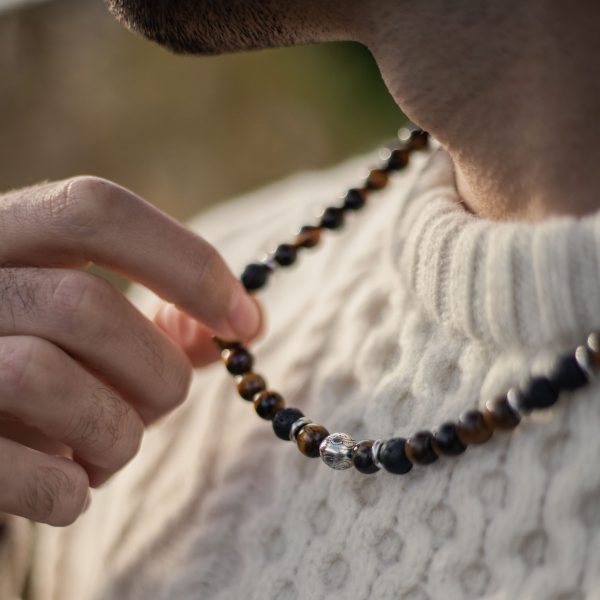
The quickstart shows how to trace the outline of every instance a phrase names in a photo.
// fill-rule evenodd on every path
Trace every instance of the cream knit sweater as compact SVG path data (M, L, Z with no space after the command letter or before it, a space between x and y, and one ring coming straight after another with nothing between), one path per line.
M266 600L478 598L560 600L600 597L600 404L597 385L560 401L553 410L527 418L513 434L498 434L489 443L399 477L383 472L367 476L353 470L336 472L275 437L269 423L257 418L251 405L240 399L221 363L198 371L186 404L147 434L140 456L106 488L94 494L92 506L82 519L65 531L39 527L32 582L34 600ZM492 223L467 214L458 202L450 159L440 148L421 155L341 231L328 234L320 248L304 253L298 265L276 277L262 295L268 321L267 333L254 347L258 369L289 403L332 431L348 432L358 439L409 435L419 429L432 428L516 384L531 371L543 374L555 353L575 347L592 329L600 329L600 214L581 219L560 218L538 224ZM235 271L311 217L313 202L327 203L358 180L358 171L374 157L363 158L326 173L300 176L204 213L191 226L217 246ZM133 298L149 313L156 307L156 298L137 289Z

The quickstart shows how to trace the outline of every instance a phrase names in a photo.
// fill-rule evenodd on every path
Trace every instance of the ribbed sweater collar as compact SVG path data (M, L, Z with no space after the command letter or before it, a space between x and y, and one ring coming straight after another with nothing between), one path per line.
M557 217L536 223L490 221L473 215L463 208L455 186L452 160L443 149L436 147L424 167L400 214L396 224L393 253L402 278L423 308L435 319L468 336L504 348L512 346L538 347L545 344L576 344L589 332L600 328L600 213L581 218Z

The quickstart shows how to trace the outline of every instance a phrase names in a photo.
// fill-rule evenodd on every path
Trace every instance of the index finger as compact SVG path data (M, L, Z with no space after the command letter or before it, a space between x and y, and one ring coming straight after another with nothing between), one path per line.
M212 245L133 193L109 181L93 177L78 177L70 180L15 191L3 197L0 207L0 259L4 263L29 265L78 266L91 261L109 268L145 285L167 301L174 304L224 338L248 340L256 334L260 325L260 313L255 303Z

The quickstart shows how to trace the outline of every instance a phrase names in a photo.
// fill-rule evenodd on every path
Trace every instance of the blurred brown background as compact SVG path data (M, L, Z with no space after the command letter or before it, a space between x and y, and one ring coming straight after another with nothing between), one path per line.
M367 150L390 138L405 120L384 87L374 62L366 51L355 44L329 44L216 57L183 57L174 55L126 31L107 12L101 0L53 0L0 14L0 190L86 173L103 176L130 188L182 221L204 207L298 170L330 165L357 152Z

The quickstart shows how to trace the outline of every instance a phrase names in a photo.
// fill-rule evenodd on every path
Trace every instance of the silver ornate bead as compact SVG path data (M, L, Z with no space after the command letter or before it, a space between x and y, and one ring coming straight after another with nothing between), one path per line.
M298 434L303 427L307 425L312 423L312 420L306 417L301 417L291 425L290 432L289 436L290 440L295 442Z
M321 457L325 464L333 469L340 470L349 469L352 465L352 457L353 449L357 442L350 436L344 433L334 433L325 438L321 443L319 448Z
M373 463L380 469L383 469L383 465L381 463L379 459L379 455L381 448L386 440L378 439L373 444L371 451Z

